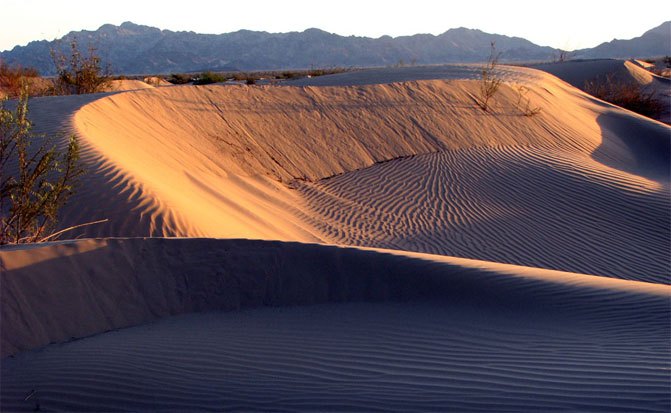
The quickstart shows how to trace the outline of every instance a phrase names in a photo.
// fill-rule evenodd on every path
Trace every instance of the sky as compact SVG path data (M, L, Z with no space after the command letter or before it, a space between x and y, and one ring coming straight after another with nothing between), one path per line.
M420 33L440 34L451 28L464 27L500 34L525 38L539 45L571 50L592 47L615 38L628 39L635 37L671 18L667 2L650 1L617 3L610 0L515 1L465 0L452 1L406 0L333 0L329 1L301 0L278 1L254 0L249 2L220 0L172 1L119 0L109 1L2 0L2 22L0 26L0 52L36 40L51 40L61 37L71 31L94 30L106 23L118 25L126 21L176 31L218 34L244 29L272 32L302 31L314 27L336 34L374 37L410 35Z

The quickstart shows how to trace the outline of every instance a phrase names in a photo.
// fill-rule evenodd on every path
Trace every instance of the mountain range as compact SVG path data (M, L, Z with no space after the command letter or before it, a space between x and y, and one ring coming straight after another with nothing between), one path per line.
M126 22L118 26L107 24L94 31L71 32L60 39L52 41L34 41L25 46L17 46L8 51L0 52L0 59L6 63L36 68L44 75L54 74L54 66L49 51L60 48L66 54L69 43L75 38L81 46L93 45L104 62L109 63L115 74L138 74L184 72L211 70L217 71L298 69L316 67L350 67L383 66L399 64L428 64L484 61L490 53L490 44L494 41L503 61L549 61L559 56L559 50L537 45L523 38L486 33L479 30L463 28L451 29L440 35L418 34L411 36L370 38L352 36L346 37L316 29L308 29L302 32L272 33L244 30L222 34L200 34L192 32L177 32ZM671 22L665 22L660 26L648 31L641 36L630 40L614 40L591 49L577 50L570 55L574 58L618 58L659 56L671 54Z

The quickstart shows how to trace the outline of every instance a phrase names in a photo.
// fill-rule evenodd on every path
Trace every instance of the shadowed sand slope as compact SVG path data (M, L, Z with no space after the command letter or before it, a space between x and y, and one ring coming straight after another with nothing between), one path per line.
M145 323L158 317L196 311L208 313L169 318L153 324L107 333L2 360L2 409L31 410L35 404L22 401L26 394L35 389L42 409L79 410L129 410L165 408L309 410L321 408L353 410L437 409L450 405L461 411L498 407L499 411L570 409L612 411L640 410L663 411L668 407L668 303L670 292L667 286L437 256L278 242L193 239L110 239L60 243L27 249L3 250L0 256L7 271L2 282L2 354L122 327ZM307 307L252 309L252 307L315 303ZM242 312L224 313L210 312L248 307Z
M314 221L329 241L350 245L372 246L480 259L662 283L669 283L670 208L668 188L652 185L645 179L610 168L583 156L552 150L501 147L496 149L475 148L424 155L387 162L367 169L324 180L316 184L304 183L301 189L315 214Z

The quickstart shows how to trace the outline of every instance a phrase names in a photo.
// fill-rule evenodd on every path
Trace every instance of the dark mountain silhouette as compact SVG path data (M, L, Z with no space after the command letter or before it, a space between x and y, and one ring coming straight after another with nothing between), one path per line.
M127 22L118 26L106 24L94 31L71 32L57 41L37 41L0 53L0 59L10 64L19 64L25 67L34 67L47 76L55 73L49 50L60 48L67 54L70 41L76 38L81 49L93 44L105 63L109 63L114 73L127 74L186 72L209 70L221 71L236 70L270 70L321 67L383 66L399 64L424 64L483 61L489 54L491 42L495 42L498 50L502 52L502 61L548 61L559 54L554 48L538 46L525 39L494 34L466 28L451 29L440 35L420 34L411 36L370 38L352 36L346 37L315 29L309 29L302 32L272 33L243 30L218 35L189 32L174 32ZM642 41L631 46L645 51L645 55L662 47ZM656 28L638 39L644 38Z

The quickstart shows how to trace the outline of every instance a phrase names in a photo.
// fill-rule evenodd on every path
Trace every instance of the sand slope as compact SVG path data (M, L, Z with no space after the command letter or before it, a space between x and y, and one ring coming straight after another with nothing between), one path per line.
M492 114L475 107L477 66L449 66L355 72L308 81L345 85L273 87L221 86L160 88L113 95L88 104L72 115L73 127L83 139L94 175L109 180L106 184L87 185L82 194L100 192L102 202L74 200L62 225L109 217L110 222L83 230L87 236L210 236L329 242L405 249L649 281L668 281L669 205L669 127L597 101L551 76L531 69L504 67L500 74L508 82L496 98ZM533 118L524 117L517 107L517 86L529 87L528 98L543 111ZM428 161L416 170L412 160L374 167L381 162L417 155ZM386 84L365 84L378 80L398 81L414 76L428 80ZM417 183L411 187L405 180L412 175ZM337 188L340 182L347 186L346 194ZM318 180L341 175L327 182Z
M652 93L660 102L663 108L658 120L670 125L671 121L671 79L652 74L647 68L647 63L636 60L628 60L605 59L601 60L570 61L558 63L549 63L534 65L532 67L548 72L578 88L585 89L587 83L605 83L608 79L615 84L632 84L638 86L646 93Z
M580 408L590 410L642 409L662 412L668 405L668 305L671 289L666 286L429 255L276 242L193 239L108 239L61 243L28 249L2 250L0 257L7 271L1 284L3 355L72 337L76 338L186 312L303 304L357 302L361 304L193 315L51 347L45 351L27 352L2 362L2 405L11 410L33 409L21 399L32 389L38 389L42 408L74 410L129 410L163 408L312 410L324 405L334 409L370 410L438 409L457 405L459 410L480 410L497 406L504 410Z
M472 258L661 283L669 283L670 208L668 188L651 186L649 181L605 166L589 158L557 150L503 147L495 149L477 148L416 156L383 163L361 171L323 180L315 184L303 183L301 189L315 215L313 221L329 241L349 245L372 246Z

